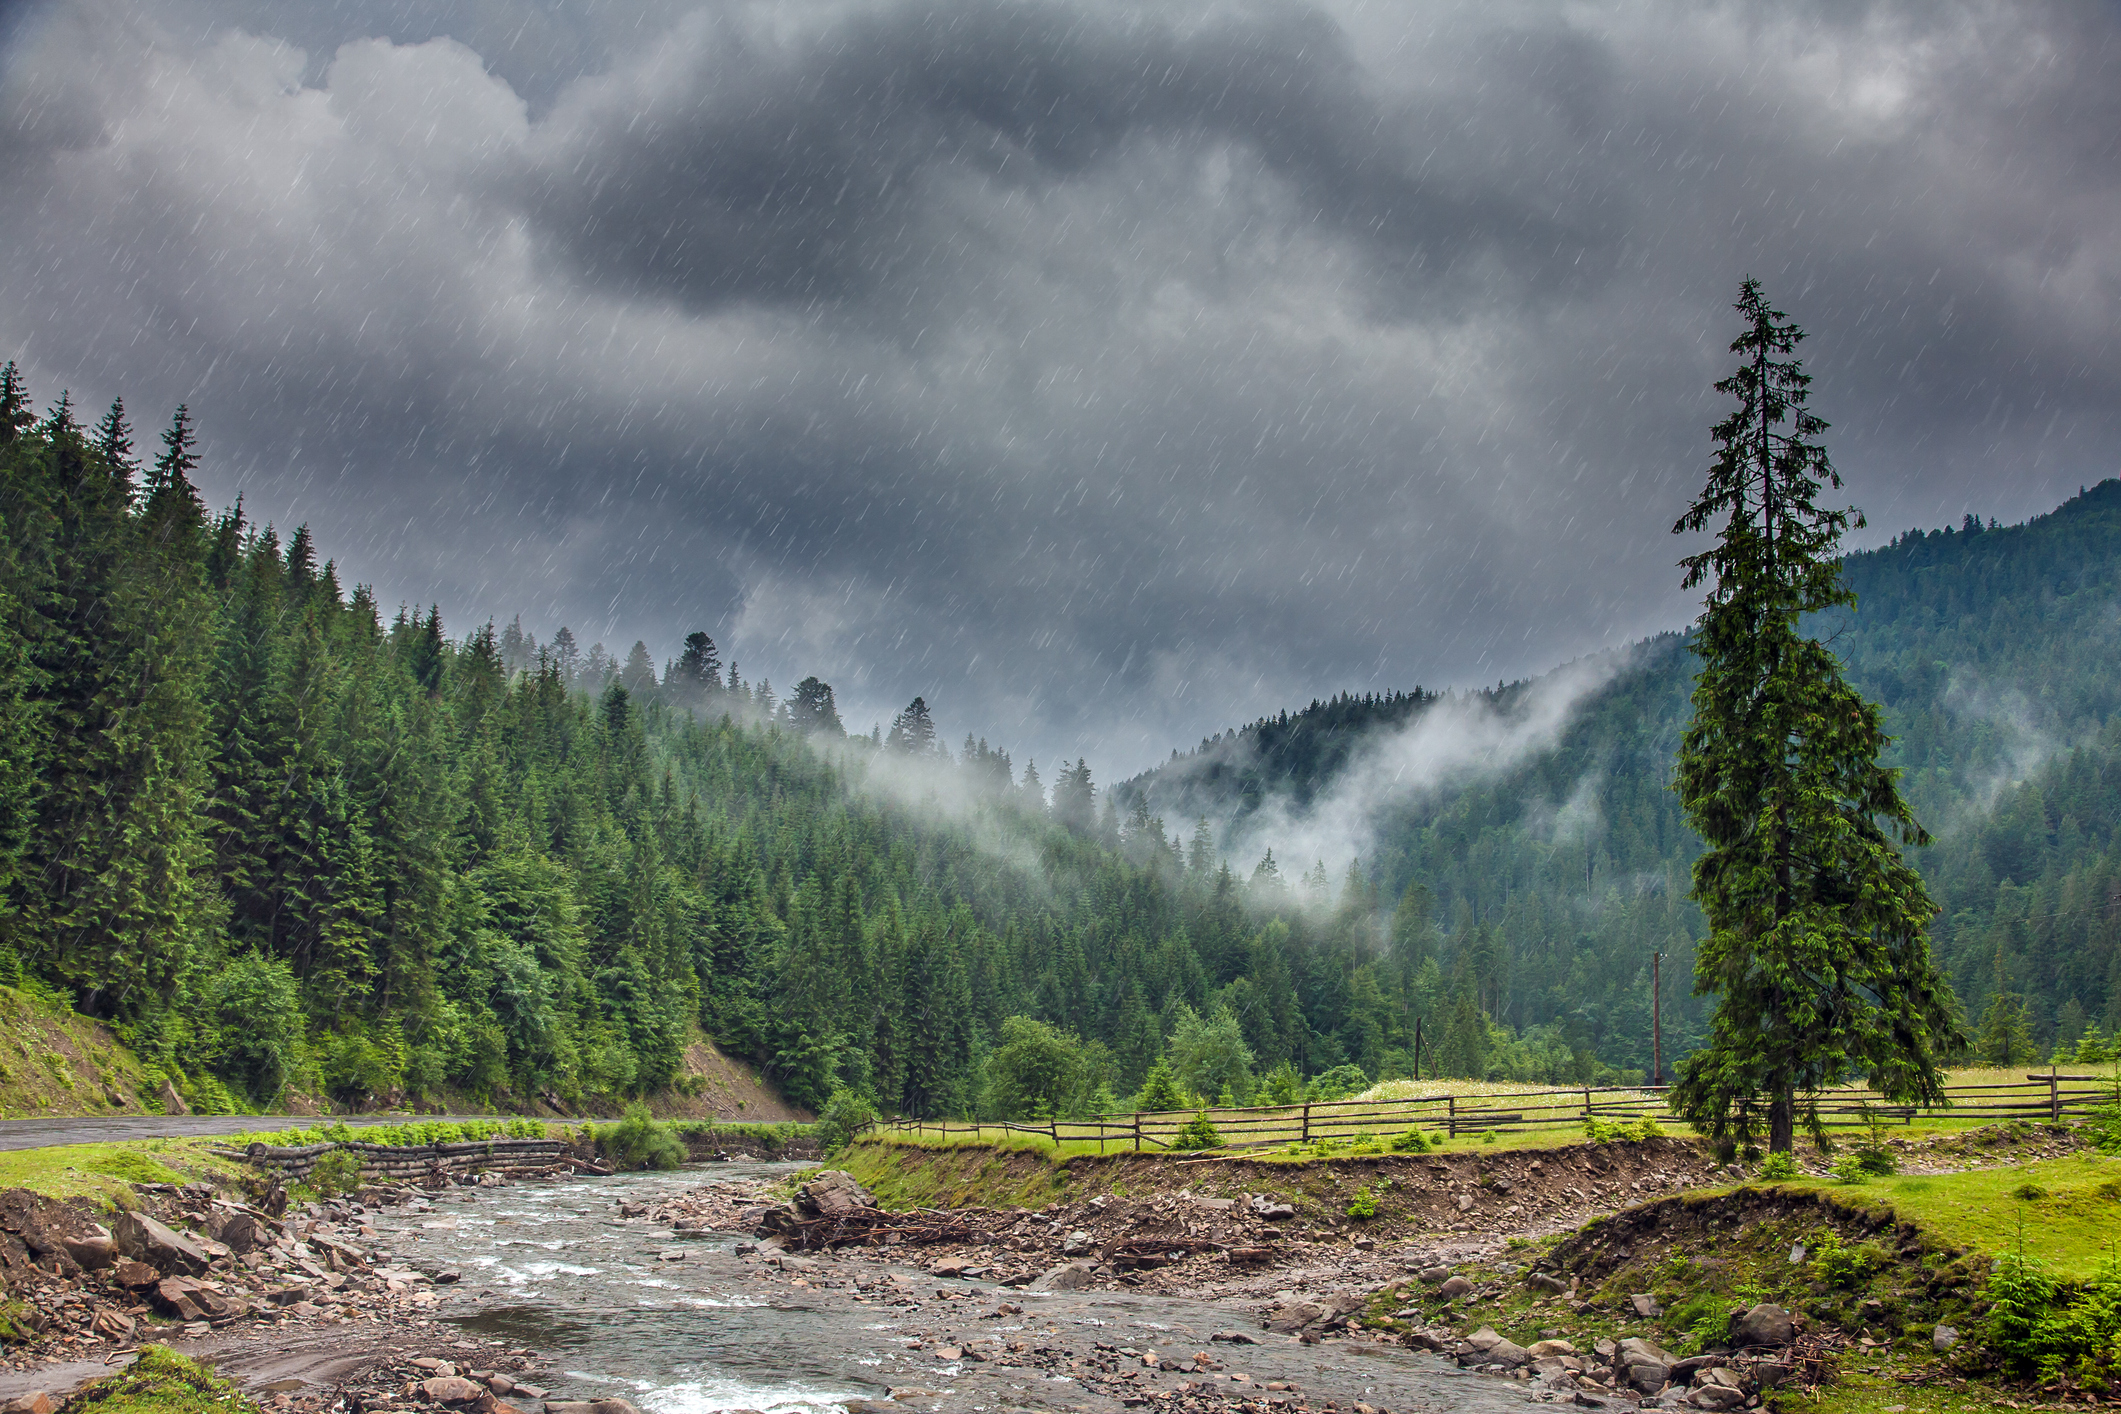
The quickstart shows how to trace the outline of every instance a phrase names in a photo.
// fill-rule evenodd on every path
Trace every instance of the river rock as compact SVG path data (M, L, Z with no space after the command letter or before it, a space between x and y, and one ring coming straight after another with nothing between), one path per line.
M1629 1296L1630 1306L1635 1315L1643 1319L1652 1319L1663 1315L1662 1309L1653 1296L1646 1293L1636 1293Z
M117 1260L117 1250L112 1238L100 1235L81 1238L63 1238L61 1244L67 1256L84 1271L97 1271L114 1266Z
M153 1267L141 1262L128 1259L117 1262L114 1272L115 1279L124 1287L137 1290L154 1286L161 1276Z
M1613 1369L1616 1382L1646 1395L1656 1393L1668 1383L1674 1358L1649 1341L1634 1336L1620 1341L1613 1358Z
M1078 1290L1089 1286L1095 1274L1092 1264L1078 1262L1065 1264L1047 1271L1031 1283L1030 1289L1040 1291L1065 1291Z
M113 1225L113 1238L118 1251L165 1274L204 1275L209 1265L209 1257L198 1245L154 1219L138 1212L120 1213Z
M1448 1301L1470 1294L1474 1289L1473 1283L1462 1275L1454 1275L1443 1281L1438 1289L1438 1294Z
M217 1238L236 1254L248 1254L272 1243L272 1233L258 1217L246 1212L239 1212L231 1216L222 1226Z
M1418 1273L1418 1279L1427 1284L1436 1285L1445 1282L1451 1275L1450 1268L1439 1265L1421 1269Z
M1549 1357L1572 1356L1578 1353L1572 1343L1561 1339L1543 1339L1528 1347L1529 1352L1533 1358L1540 1359Z
M421 1388L428 1398L438 1403L454 1405L470 1404L489 1392L471 1380L461 1376L450 1375L434 1377L421 1382Z
M52 1397L44 1391L36 1391L15 1397L0 1407L4 1414L53 1414L57 1407Z
M832 1218L842 1218L876 1206L875 1196L844 1170L826 1170L799 1188L796 1199L797 1206L808 1215Z
M1569 1289L1566 1282L1548 1273L1534 1272L1527 1277L1527 1284L1531 1289L1551 1294L1563 1294Z
M1729 1368L1716 1368L1701 1371L1686 1398L1686 1404L1697 1409L1720 1411L1734 1409L1744 1404L1748 1397L1741 1378Z
M545 1414L639 1414L638 1410L626 1400L615 1398L606 1398L593 1401L545 1401Z
M1531 1363L1532 1357L1526 1349L1506 1339L1501 1339L1485 1352L1487 1363L1502 1365L1514 1369Z
M1732 1324L1729 1337L1732 1345L1742 1348L1780 1348L1790 1345L1795 1338L1795 1324L1790 1312L1778 1305L1762 1303L1752 1307Z
M1933 1331L1932 1344L1935 1351L1942 1353L1951 1350L1959 1342L1960 1334L1956 1328L1945 1324L1938 1324Z
M1308 1326L1329 1319L1333 1313L1330 1308L1314 1301L1294 1301L1282 1304L1269 1311L1264 1322L1265 1328L1284 1334L1293 1334Z
M1504 1338L1490 1326L1484 1325L1465 1338L1465 1344L1484 1352L1503 1342Z

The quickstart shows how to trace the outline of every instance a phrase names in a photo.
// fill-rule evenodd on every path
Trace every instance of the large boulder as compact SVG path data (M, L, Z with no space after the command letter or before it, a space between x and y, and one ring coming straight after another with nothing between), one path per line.
M1630 1337L1619 1342L1613 1357L1613 1370L1616 1383L1646 1395L1658 1392L1668 1383L1675 1358L1649 1341L1636 1337Z
M1740 1348L1783 1348L1794 1342L1796 1333L1794 1320L1790 1312L1778 1305L1763 1302L1752 1307L1732 1323L1729 1334L1730 1344Z
M245 1254L270 1245L273 1240L273 1235L263 1219L248 1212L239 1211L227 1219L218 1234L218 1239L238 1255Z
M153 1218L137 1212L124 1212L113 1222L113 1238L118 1251L128 1258L148 1265L165 1274L204 1275L211 1260L201 1247Z
M84 1271L99 1271L114 1266L117 1260L117 1249L113 1240L105 1235L63 1239L62 1246L68 1257Z
M807 1217L846 1218L859 1211L876 1208L875 1196L845 1171L827 1170L818 1174L798 1190L795 1201L797 1206Z
M1029 1285L1032 1290L1049 1292L1079 1290L1088 1286L1095 1277L1094 1267L1086 1263L1068 1263L1045 1272Z

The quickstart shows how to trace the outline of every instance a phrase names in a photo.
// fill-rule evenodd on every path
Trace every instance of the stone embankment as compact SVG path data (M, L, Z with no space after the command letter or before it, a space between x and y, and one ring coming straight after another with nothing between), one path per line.
M305 1181L328 1156L347 1152L357 1160L364 1181L435 1186L487 1173L506 1178L552 1177L577 1172L610 1174L610 1168L596 1161L593 1154L552 1139L496 1139L449 1144L404 1146L351 1141L296 1147L278 1147L255 1142L244 1148L216 1147L213 1152L240 1160L288 1185Z
M386 1204L432 1212L429 1198L445 1187L504 1187L509 1181L490 1167L479 1174L423 1175L430 1186L372 1185L354 1198L286 1207L284 1189L258 1207L204 1185L135 1184L138 1205L102 1223L93 1209L16 1189L0 1191L0 1298L6 1314L0 1377L26 1410L56 1408L87 1363L114 1364L145 1342L239 1350L247 1346L317 1344L328 1362L358 1351L355 1378L335 1390L298 1379L283 1382L307 1393L265 1387L269 1409L450 1410L460 1414L535 1414L543 1392L528 1380L536 1352L494 1350L430 1319L442 1288L460 1279L456 1270L421 1270L376 1249L370 1215ZM406 1338L427 1343L443 1354L408 1356ZM544 1414L592 1414L588 1408L555 1403ZM72 1373L40 1389L37 1372ZM615 1404L594 1414L630 1414Z

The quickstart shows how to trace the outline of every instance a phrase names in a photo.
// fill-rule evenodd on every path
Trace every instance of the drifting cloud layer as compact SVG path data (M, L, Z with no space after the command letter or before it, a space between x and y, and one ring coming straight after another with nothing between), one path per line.
M1422 7L1343 4L865 3L300 5L70 0L1 29L0 352L21 357L39 391L199 414L214 458L208 491L285 525L312 520L348 575L466 622L490 614L657 649L704 627L753 675L827 677L859 726L924 693L951 735L972 728L1023 756L1093 755L1110 777L1219 727L1334 689L1495 681L1682 618L1666 529L1700 476L1737 278L1750 271L1804 324L1836 455L1877 526L2035 512L2111 470L2121 399L2111 341L2121 280L2121 104L2112 13L2071 5Z

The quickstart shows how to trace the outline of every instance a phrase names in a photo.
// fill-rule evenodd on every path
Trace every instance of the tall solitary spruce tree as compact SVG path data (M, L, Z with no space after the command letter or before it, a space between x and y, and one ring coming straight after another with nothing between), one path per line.
M1693 868L1693 893L1711 928L1696 961L1696 993L1719 998L1708 1044L1687 1058L1672 1096L1674 1108L1707 1134L1751 1139L1764 1112L1771 1150L1788 1151L1800 1116L1817 1132L1817 1093L1860 1075L1892 1102L1942 1103L1937 1051L1960 1041L1949 984L1931 962L1925 930L1937 907L1896 846L1929 842L1879 755L1888 743L1879 709L1848 684L1831 649L1799 632L1799 615L1855 602L1838 572L1838 542L1856 513L1818 506L1821 487L1843 485L1818 438L1828 425L1805 408L1809 377L1791 354L1803 335L1747 278L1736 306L1747 327L1731 347L1741 365L1714 388L1737 398L1738 407L1712 430L1718 451L1702 494L1673 527L1678 534L1721 525L1715 546L1683 560L1686 587L1710 585L1692 648L1702 662L1675 780L1689 821L1708 846Z

